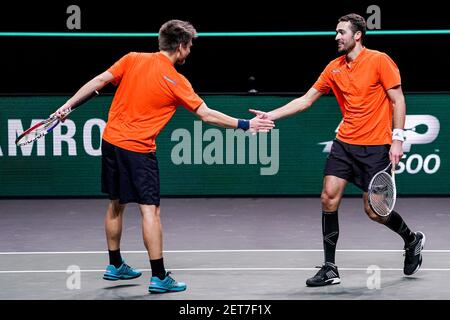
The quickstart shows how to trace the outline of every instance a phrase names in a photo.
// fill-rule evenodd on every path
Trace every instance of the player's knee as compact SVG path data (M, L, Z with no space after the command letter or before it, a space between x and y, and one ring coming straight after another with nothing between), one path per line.
M149 205L140 205L141 211L143 218L148 219L159 219L160 217L160 213L159 206Z
M114 216L118 216L122 214L123 214L125 207L126 206L115 201L114 200L111 204L111 211L113 215Z
M321 195L321 200L322 206L325 210L330 211L336 211L339 203L339 197L333 195L329 193L324 190Z

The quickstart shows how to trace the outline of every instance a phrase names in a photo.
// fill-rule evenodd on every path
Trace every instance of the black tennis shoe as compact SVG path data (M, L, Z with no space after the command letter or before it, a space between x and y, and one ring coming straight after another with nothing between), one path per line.
M341 280L340 280L337 266L330 262L325 262L315 276L306 280L306 286L313 287L331 285L340 283Z
M422 263L422 255L421 253L423 249L425 242L426 238L423 232L419 231L415 233L415 240L410 244L404 247L405 251L404 270L404 275L412 275L418 271Z

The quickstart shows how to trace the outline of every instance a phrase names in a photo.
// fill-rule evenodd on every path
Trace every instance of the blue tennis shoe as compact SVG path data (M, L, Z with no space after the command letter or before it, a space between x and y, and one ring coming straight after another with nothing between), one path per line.
M122 265L118 268L117 268L113 265L108 265L106 269L106 271L103 275L103 279L106 280L114 281L119 280L127 280L134 279L140 277L142 273L126 264L123 260Z
M174 292L178 292L186 290L186 284L182 282L178 282L173 279L170 275L171 272L167 272L166 277L162 280L155 276L150 278L150 283L148 289L149 293L159 293Z

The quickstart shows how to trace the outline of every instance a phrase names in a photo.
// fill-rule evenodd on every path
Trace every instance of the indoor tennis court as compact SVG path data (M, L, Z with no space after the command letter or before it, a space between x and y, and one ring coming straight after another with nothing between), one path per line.
M316 198L222 198L218 199L196 198L164 199L165 255L167 267L179 280L187 282L188 288L185 292L160 295L148 294L147 289L150 273L147 255L141 239L138 206L130 206L124 219L123 256L131 265L142 270L143 274L140 278L127 281L104 281L102 277L107 259L107 252L104 248L103 227L105 200L36 200L34 204L18 200L4 200L1 231L1 299L91 299L202 300L287 300L330 299L449 300L448 279L450 250L448 246L447 226L450 218L446 206L447 198L407 198L399 200L398 210L404 214L413 228L424 232L428 236L423 255L423 265L417 273L409 277L403 275L403 244L400 238L385 228L370 221L361 210L361 199L344 199L340 212L341 232L336 258L342 282L338 285L309 289L304 282L318 270L314 266L322 264L323 254L320 221L320 207Z

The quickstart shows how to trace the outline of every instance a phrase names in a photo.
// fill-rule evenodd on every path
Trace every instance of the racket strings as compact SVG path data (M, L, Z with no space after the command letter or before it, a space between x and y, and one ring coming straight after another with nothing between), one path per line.
M59 121L57 118L55 118L42 123L41 124L36 126L31 130L29 132L25 132L21 138L17 141L17 144L20 145L26 144L36 140L37 139L48 133L52 128L56 126Z
M392 178L388 173L383 172L376 175L373 179L369 194L370 203L372 207L378 214L383 215L388 215L392 211L394 204L394 192L395 194Z

